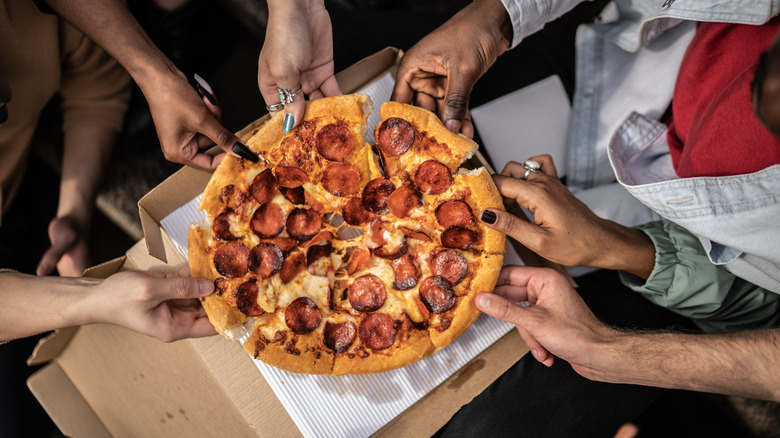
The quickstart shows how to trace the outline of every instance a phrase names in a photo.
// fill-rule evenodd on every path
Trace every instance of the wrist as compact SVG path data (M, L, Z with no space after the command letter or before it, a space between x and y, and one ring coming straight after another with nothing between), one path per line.
M593 266L607 269L624 271L646 280L652 272L655 265L655 247L649 236L637 229L623 226L613 222L605 220L609 242L606 246L601 258L595 262Z
M97 307L94 302L94 297L97 287L104 280L83 277L63 279L63 290L60 296L67 297L64 301L61 314L63 321L62 327L69 327L80 326L100 322L94 312Z

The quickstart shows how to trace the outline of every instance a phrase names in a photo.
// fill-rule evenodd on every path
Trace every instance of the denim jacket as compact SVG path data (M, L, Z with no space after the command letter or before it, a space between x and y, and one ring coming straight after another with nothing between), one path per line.
M678 70L685 50L693 36L696 21L763 24L780 12L780 3L767 0L615 0L604 10L600 23L581 26L577 34L576 82L566 167L568 183L573 189L594 187L617 180L633 195L661 216L686 228L698 236L711 262L724 266L735 274L769 290L780 293L780 232L776 231L780 210L780 165L750 175L680 179L674 174L663 125L657 122L670 103ZM512 46L575 6L580 1L502 0L511 17L514 33Z

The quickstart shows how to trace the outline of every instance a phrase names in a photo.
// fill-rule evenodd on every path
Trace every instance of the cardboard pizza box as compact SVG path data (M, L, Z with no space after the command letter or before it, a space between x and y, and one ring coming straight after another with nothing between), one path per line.
M41 343L30 359L31 364L48 363L28 380L29 387L65 435L75 437L97 437L178 436L201 437L226 436L237 437L304 436L249 356L243 352L240 344L218 336L164 343L119 327L104 324L59 331ZM529 350L516 331L512 330L376 432L374 436L429 437ZM185 167L154 189L138 203L145 237L130 249L124 257L91 269L87 275L102 278L121 270L141 270L174 274L187 262L161 225L162 219L201 192L211 174ZM350 93L383 73L394 73L401 53L397 49L387 48L336 75L343 91ZM520 246L517 251L528 265L557 267ZM264 120L260 119L237 134L243 138ZM488 165L478 153L472 166Z

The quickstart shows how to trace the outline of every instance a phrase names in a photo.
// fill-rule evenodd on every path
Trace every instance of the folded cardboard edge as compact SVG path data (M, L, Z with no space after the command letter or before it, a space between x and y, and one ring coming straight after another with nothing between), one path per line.
M163 232L160 225L160 221L180 206L197 196L210 179L210 173L191 168L186 166L173 174L144 196L138 202L138 209L148 253L164 262L167 262L163 240ZM353 93L367 82L366 78L373 78L390 69L395 68L402 52L396 48L388 47L358 62L338 73L336 77L342 91L346 93ZM253 130L270 118L267 114L236 133L238 137L245 141L253 134ZM215 154L222 151L216 147L208 152ZM188 184L176 184L186 180Z
M28 387L64 435L70 437L112 437L105 426L92 409L59 364L55 361L48 364L33 374L28 380Z

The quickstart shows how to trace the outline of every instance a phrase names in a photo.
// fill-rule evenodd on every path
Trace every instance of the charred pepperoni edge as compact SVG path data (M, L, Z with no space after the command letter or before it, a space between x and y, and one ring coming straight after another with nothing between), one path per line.
M301 205L306 204L305 192L302 186L297 187L293 188L280 187L279 189L283 196L289 201L294 204Z
M336 196L343 197L349 196L358 192L360 188L360 172L356 166L349 162L331 162L324 170L321 181L321 185L330 193Z
M385 178L379 177L369 182L364 188L362 194L362 203L364 208L370 212L377 214L383 215L389 212L388 203L388 196L396 189L393 183Z
M353 197L346 204L342 211L342 217L347 224L355 226L360 225L368 221L371 217L371 213L364 208L361 197Z
M452 309L456 303L456 297L449 282L441 276L433 276L425 279L421 282L419 289L420 298L431 313L440 314Z
M468 272L468 263L465 257L458 251L452 249L448 249L438 252L432 259L430 265L431 273L436 276L440 276L447 280L453 286L459 284L466 276Z
M275 169L275 173L279 186L287 188L293 188L298 187L309 181L309 177L304 170L297 167L289 166L277 166Z
M430 311L425 305L420 298L419 294L413 297L416 305L424 321L424 325L428 326L427 325L429 318L430 320L431 313Z
M299 241L307 241L314 237L320 230L322 225L320 215L316 211L311 209L295 208L289 214L286 221L286 228L289 235Z
M302 252L298 251L290 254L286 257L282 265L282 267L279 273L280 280L285 284L287 284L295 278L298 274L306 269L306 255Z
M284 259L284 255L281 249L274 244L262 242L251 249L249 259L249 269L264 279L269 278L275 274L281 269Z
M409 247L405 236L404 239L400 245L396 249L391 251L386 249L385 245L375 248L372 251L375 256L388 260L393 260L397 259L407 253Z
M413 209L422 206L422 196L415 188L409 185L403 185L388 196L388 206L390 211L397 217L408 217Z
M419 273L410 255L406 254L401 257L391 262L391 266L395 274L395 280L392 287L399 290L407 290L412 288L417 285L419 278Z
M330 231L324 230L319 232L313 237L309 240L300 243L301 248L306 248L320 242L325 241L329 241L333 240L333 235Z
M230 230L230 220L231 216L235 216L235 212L230 209L226 209L215 218L212 224L212 231L215 237L220 240L227 241L235 240L239 237L233 235Z
M266 169L258 174L253 180L249 187L249 194L260 204L271 202L273 199L279 192L276 178L270 169Z
M333 246L329 243L323 245L314 245L309 247L306 254L307 254L306 259L307 267L310 266L320 258L330 256L333 251Z
M225 278L221 277L217 277L214 282L215 288L215 292L217 296L222 296L227 290L229 286L228 282Z
M264 242L272 244L280 248L285 255L298 246L298 242L294 239L286 237L276 237L272 238L263 240Z
M429 160L422 163L415 172L414 181L417 186L423 193L430 194L440 194L444 192L450 187L452 180L452 176L448 167L440 162L433 160Z
M234 278L241 277L247 274L248 270L249 249L242 242L230 242L222 245L217 248L214 254L214 265L216 270L225 277L230 278Z
M352 275L356 272L366 267L370 261L370 251L366 248L356 248L351 254L347 266L347 271L348 275Z
M394 321L390 316L382 313L370 313L361 322L358 331L358 335L363 344L367 347L373 350L382 350L391 346L394 341L396 333Z
M297 334L304 334L312 332L320 325L322 317L321 312L313 301L306 297L300 297L293 301L285 310L285 322L292 331Z
M354 341L357 335L357 330L353 322L349 321L338 323L327 322L324 329L324 345L338 354L342 353L350 347Z
M465 250L471 249L477 241L479 236L475 231L459 226L451 226L442 232L441 237L441 242L443 247Z
M468 226L474 223L474 216L471 208L466 202L459 200L451 200L442 202L436 209L434 213L439 224L444 227L448 227L456 225L463 226Z
M407 227L402 226L398 228L407 236L407 237L427 242L431 242L432 240L428 235L421 231L413 230Z
M382 307L387 297L387 291L380 278L372 274L366 274L354 280L348 289L348 298L350 303L354 309L360 312L372 312L377 310Z
M265 312L258 304L257 300L259 289L256 281L247 281L239 286L234 292L234 296L238 310L246 316L255 317L263 315Z
M392 117L384 121L377 130L377 145L385 153L391 156L396 156L401 155L407 151L413 144L415 139L415 130L409 122L400 118Z
M339 162L344 160L346 156L350 154L354 149L354 139L351 132L346 124L342 122L330 124L322 128L316 135L316 149L323 157L331 161Z
M229 207L235 207L239 206L245 202L245 194L241 191L236 188L232 183L223 187L220 192L219 197L219 201L223 204Z
M261 238L266 239L276 237L284 228L285 223L284 212L277 204L267 203L259 206L255 211L250 222L250 229Z

